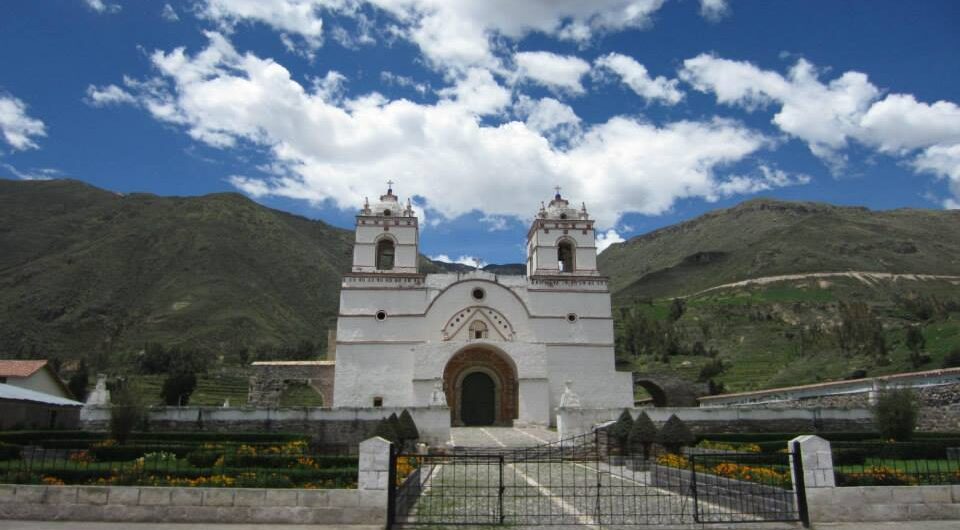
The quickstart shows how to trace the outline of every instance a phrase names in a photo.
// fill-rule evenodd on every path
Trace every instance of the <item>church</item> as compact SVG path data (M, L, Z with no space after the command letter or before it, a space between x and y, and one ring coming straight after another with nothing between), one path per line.
M526 275L498 275L478 270L465 273L421 274L418 267L418 220L408 200L404 206L390 188L374 205L367 202L356 217L352 270L343 278L338 319L332 407L424 407L445 403L449 406L452 426L533 424L552 425L564 390L570 387L583 408L619 408L633 406L631 374L614 370L614 336L608 280L597 271L594 225L585 208L575 208L558 193L536 213L527 235Z

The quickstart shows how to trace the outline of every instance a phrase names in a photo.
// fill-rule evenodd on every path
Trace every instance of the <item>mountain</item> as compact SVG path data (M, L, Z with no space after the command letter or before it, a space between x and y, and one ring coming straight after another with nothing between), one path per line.
M691 379L708 379L733 391L939 366L960 343L960 212L908 209L887 211L762 199L747 202L613 245L598 257L600 270L611 277L618 359L623 370L668 370ZM220 366L243 364L255 353L285 355L307 343L309 357L323 352L327 329L335 325L341 275L350 268L352 232L262 206L238 194L226 193L195 197L160 197L148 194L117 194L71 180L31 181L0 180L0 355L89 360L97 367L128 366L147 341L225 355ZM471 267L421 259L422 272L464 272ZM483 267L499 274L524 274L522 263ZM912 327L925 339L920 347L906 339ZM234 386L243 387L244 374L231 374Z
M610 277L615 310L617 351L621 369L641 372L667 370L732 391L738 391L941 367L955 350L960 357L960 211L908 209L881 211L824 204L759 199L721 210L611 246L598 257L599 269Z
M611 278L611 289L618 300L686 295L719 285L753 278L801 273L857 271L944 275L960 275L960 211L911 209L880 211L807 202L792 202L758 199L744 202L733 208L720 210L613 245L598 257L598 268Z
M115 194L72 180L20 182L0 179L0 344L5 354L71 358L113 354L141 346L146 341L227 349L262 344L326 343L326 328L333 325L336 314L341 273L349 269L352 252L352 232L264 207L236 193L192 197L160 197L148 194Z

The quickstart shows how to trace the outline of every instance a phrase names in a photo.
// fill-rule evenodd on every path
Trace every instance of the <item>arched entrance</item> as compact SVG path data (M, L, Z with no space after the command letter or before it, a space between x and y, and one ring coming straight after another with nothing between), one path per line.
M443 383L448 405L451 410L451 418L453 426L474 425L487 425L510 426L518 416L518 384L515 367L510 359L504 354L492 348L480 346L467 348L455 354L446 365L443 376Z
M464 377L462 388L461 417L464 424L468 426L474 426L493 425L495 421L495 385L493 379L481 370L470 373Z

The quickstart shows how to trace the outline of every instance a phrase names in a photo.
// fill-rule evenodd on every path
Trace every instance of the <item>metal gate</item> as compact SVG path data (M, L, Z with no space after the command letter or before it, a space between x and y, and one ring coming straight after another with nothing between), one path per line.
M789 453L762 454L740 453L702 453L683 456L657 452L645 458L642 450L621 449L602 429L580 436L540 446L510 449L459 449L447 454L424 455L392 452L388 516L389 527L467 525L592 525L601 526L676 525L745 522L798 521L807 524L802 484L795 489L791 480L791 465L800 466L797 446Z

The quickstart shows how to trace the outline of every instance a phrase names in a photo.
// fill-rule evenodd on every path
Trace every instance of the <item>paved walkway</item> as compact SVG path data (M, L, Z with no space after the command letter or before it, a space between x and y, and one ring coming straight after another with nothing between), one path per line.
M260 525L254 524L198 524L148 523L124 523L56 521L18 521L0 520L0 530L145 530L309 530L337 530L341 529L360 530L382 530L383 526L371 525L289 525L267 524Z
M529 426L503 427L457 427L451 429L451 437L454 444L460 447L491 447L495 448L514 447L527 447L551 443L558 440L558 432L539 426Z

